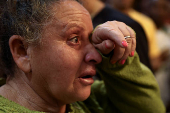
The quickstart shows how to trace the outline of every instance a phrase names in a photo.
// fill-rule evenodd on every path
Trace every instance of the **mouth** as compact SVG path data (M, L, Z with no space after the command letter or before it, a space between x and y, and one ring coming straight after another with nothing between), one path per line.
M78 77L81 84L86 86L91 85L94 83L93 75L94 77L96 73L96 71L92 71L90 72L84 73L79 77Z
M80 78L87 79L88 78L92 78L94 76L90 75L85 75L87 76L79 77Z

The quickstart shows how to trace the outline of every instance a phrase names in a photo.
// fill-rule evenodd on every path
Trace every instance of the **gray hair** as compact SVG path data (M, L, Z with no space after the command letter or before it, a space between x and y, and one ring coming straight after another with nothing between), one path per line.
M37 43L40 41L41 33L43 27L45 23L49 21L51 17L51 7L54 2L57 3L61 3L59 2L64 0L7 0L6 3L3 3L3 10L1 15L0 13L0 67L6 75L12 75L14 74L14 70L15 64L12 55L10 51L9 44L8 44L10 37L14 35L18 35L24 38L25 41L29 44Z

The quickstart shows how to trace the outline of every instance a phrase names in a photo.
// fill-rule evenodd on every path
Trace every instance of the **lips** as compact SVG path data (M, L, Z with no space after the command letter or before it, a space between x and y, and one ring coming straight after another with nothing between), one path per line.
M86 86L88 85L92 85L94 82L93 78L92 78L96 73L96 71L92 71L84 73L79 77L78 77L80 81L80 83Z

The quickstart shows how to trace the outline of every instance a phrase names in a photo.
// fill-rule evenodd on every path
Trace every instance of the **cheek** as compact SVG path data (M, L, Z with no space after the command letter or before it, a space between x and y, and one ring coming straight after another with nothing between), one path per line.
M54 70L52 71L57 71L58 75L59 73L62 74L63 77L68 77L68 75L75 75L78 71L81 66L83 60L83 56L82 56L81 52L75 50L66 46L62 47L64 48L59 48L59 49L54 55L50 57L51 59L52 60L48 62L51 62L50 66L55 66Z
M78 71L80 70L83 59L83 56L81 52L69 47L70 46L64 45L56 47L53 46L52 48L48 47L42 52L38 52L35 54L35 58L33 58L32 63L32 68L33 76L34 76L38 77L35 79L39 79L42 78L42 83L46 83L53 89L55 85L53 84L58 84L58 88L61 87L66 87L74 82L74 79L78 76L80 72Z

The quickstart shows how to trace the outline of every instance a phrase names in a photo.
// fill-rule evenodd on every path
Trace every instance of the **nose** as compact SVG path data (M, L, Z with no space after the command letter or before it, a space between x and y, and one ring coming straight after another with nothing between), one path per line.
M96 64L99 64L102 60L102 58L98 51L96 50L92 44L88 45L89 46L85 49L87 49L87 52L85 56L85 62Z

